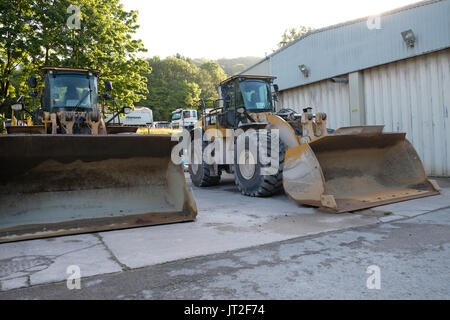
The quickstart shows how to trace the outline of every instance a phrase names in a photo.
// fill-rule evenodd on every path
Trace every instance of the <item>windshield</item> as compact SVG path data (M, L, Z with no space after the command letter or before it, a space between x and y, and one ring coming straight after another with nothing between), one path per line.
M89 78L84 74L68 74L66 75L55 75L57 77L49 76L49 90L48 94L50 109L57 108L73 108L77 106L82 109L92 109L97 108L97 80L94 76Z
M270 110L272 109L272 105L270 88L269 84L265 81L259 80L245 80L240 83L240 88L242 96L246 109L251 110L269 109Z
M183 118L190 118L190 117L191 114L189 110L185 111L183 113Z
M181 112L176 112L178 113L174 113L172 117L172 120L177 120L181 119Z

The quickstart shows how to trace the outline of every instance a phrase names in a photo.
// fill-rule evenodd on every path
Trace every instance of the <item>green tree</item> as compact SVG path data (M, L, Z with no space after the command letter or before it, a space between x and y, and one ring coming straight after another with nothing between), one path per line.
M190 108L195 102L199 100L201 91L198 85L195 81L196 75L198 71L196 66L182 58L170 57L162 60L158 57L152 57L148 62L152 69L152 74L145 74L148 79L148 93L145 99L140 102L139 105L149 107L153 110L155 119L160 120L170 120L171 116L171 112L179 108Z
M162 59L158 57L154 57L148 60L152 70L152 74L146 74L148 81L148 88L149 92L139 105L149 107L153 110L155 120L170 120L171 116L171 112L179 108L191 108L198 109L201 105L201 99L209 101L218 99L217 87L220 82L226 78L225 73L218 63L214 61L203 60L201 65L197 66L194 60L178 54L173 57Z
M4 112L11 99L27 91L24 85L26 77L30 74L37 74L39 65L48 65L93 68L100 70L102 78L113 81L114 85L113 95L120 105L130 105L142 99L147 92L146 79L142 74L149 74L151 70L146 60L139 58L139 53L146 51L141 41L133 39L133 35L138 27L137 22L137 11L125 11L119 0L37 0L33 1L15 0L0 0L0 34L5 35L0 38L0 114ZM79 6L81 15L80 29L72 29L66 24L72 13L66 12L70 5ZM11 85L12 76L18 69L23 75L16 78L18 89Z
M13 78L19 79L15 73L19 68L28 69L33 61L33 56L39 53L39 48L35 34L35 27L32 22L32 13L33 9L29 1L11 0L1 0L0 3L0 90L0 114L5 113L8 105L10 105L14 97L18 95L17 88L13 86Z
M200 98L206 100L214 100L218 99L218 94L217 87L221 81L225 80L227 76L224 71L217 62L213 61L206 61L200 66L197 78L197 82L201 90Z
M40 15L44 21L41 25L49 25L53 31L46 37L42 37L43 46L46 50L45 64L56 65L94 68L101 71L102 78L112 81L114 85L114 96L120 105L125 105L129 106L142 99L147 90L146 79L142 74L151 72L146 61L137 57L138 53L146 51L141 41L133 39L132 36L138 27L137 23L138 11L126 12L119 0L73 0L67 1L39 0L52 5L48 7L49 14L44 13ZM66 27L59 31L61 21L56 24L46 21L47 17L57 17L58 13L52 11L57 10L66 20L69 15L66 11L70 4L79 6L81 10L81 20L80 29L70 29ZM53 37L55 30L60 32L57 40ZM59 5L54 7L55 1Z
M278 43L278 49L283 47L285 46L296 39L309 32L314 29L310 27L301 26L298 28L292 28L285 30L282 36L282 40Z

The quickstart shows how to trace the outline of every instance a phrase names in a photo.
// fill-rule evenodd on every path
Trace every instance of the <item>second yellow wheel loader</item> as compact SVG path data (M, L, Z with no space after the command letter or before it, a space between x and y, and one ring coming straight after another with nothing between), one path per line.
M171 151L174 144L169 135L139 135L134 133L137 128L110 126L104 121L99 106L98 82L99 74L97 70L70 68L41 67L45 85L42 94L41 102L42 108L27 111L21 103L11 106L17 112L27 112L31 117L32 125L8 127L8 135L0 135L0 242L4 242L71 234L189 221L195 220L197 210L193 195L186 185L183 169L171 162ZM36 87L36 80L30 76L30 88Z
M365 126L341 128L334 131L326 128L327 115L323 113L312 114L311 108L305 108L302 115L288 109L275 112L273 105L272 86L274 77L256 76L234 76L224 81L220 86L221 106L204 115L196 124L191 136L202 136L203 151L192 149L190 173L194 185L203 187L218 184L223 170L234 174L236 184L242 193L249 196L269 196L284 190L290 198L301 204L319 207L328 211L337 213L357 210L395 202L439 194L439 186L426 176L423 165L416 151L406 137L406 133L383 133L383 126ZM232 154L231 161L216 163L207 160L204 151L216 139L234 139L233 143L224 142L223 153ZM275 171L269 172L267 163L261 161L261 146L267 156L278 155L278 163ZM276 144L272 142L275 131L270 129L276 129ZM194 160L195 152L200 162Z

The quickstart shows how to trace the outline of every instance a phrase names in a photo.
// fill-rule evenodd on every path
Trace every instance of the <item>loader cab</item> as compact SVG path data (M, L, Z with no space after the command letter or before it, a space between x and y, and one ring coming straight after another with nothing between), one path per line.
M51 113L61 111L95 111L99 110L98 103L98 71L94 70L84 69L56 68L47 68L42 68L45 87L44 88L42 98L42 109Z
M239 111L244 107L247 113L273 112L273 108L272 93L271 86L275 78L267 76L234 76L221 83L220 88L220 92L223 103L223 112L222 119L219 120L222 125L226 127L236 127L241 122L246 120L246 116Z

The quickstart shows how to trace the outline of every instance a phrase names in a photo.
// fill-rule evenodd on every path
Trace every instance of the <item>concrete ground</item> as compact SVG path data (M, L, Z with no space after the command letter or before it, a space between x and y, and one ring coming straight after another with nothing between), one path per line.
M283 195L267 199L245 197L238 193L231 178L227 177L219 187L207 189L193 188L199 210L198 220L194 223L177 224L19 242L0 245L0 299L90 298L133 299L227 299L370 298L448 298L450 293L449 269L450 211L450 180L440 180L442 195L389 205L361 212L336 215L319 212L315 209L298 205ZM379 267L381 278L381 290L370 290L366 288L367 268L372 265ZM72 265L79 266L81 273L81 290L68 290L66 284L68 276L67 268Z

